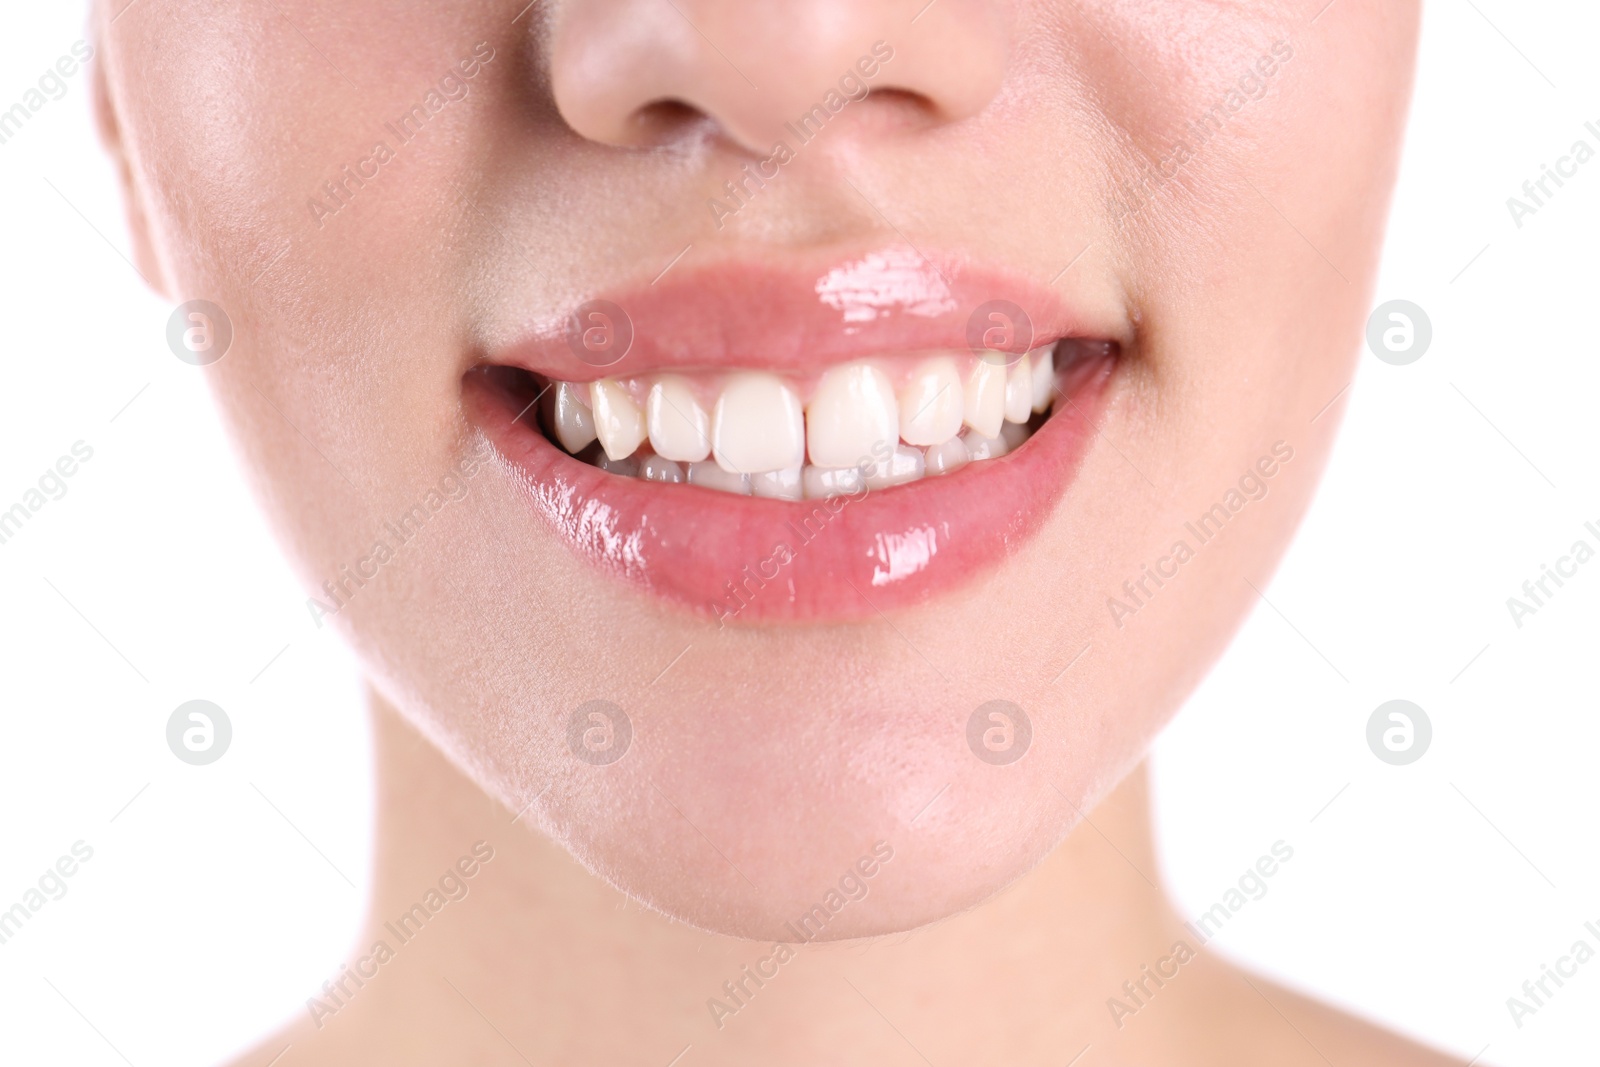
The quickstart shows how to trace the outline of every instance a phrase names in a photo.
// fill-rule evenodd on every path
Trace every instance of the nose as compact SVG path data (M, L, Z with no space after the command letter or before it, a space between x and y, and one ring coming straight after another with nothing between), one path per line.
M978 0L935 0L919 13L914 0L620 0L564 0L550 13L549 60L553 100L568 125L585 138L608 145L641 146L668 143L709 121L730 141L752 152L767 153L789 124L822 122L847 107L919 129L956 122L978 113L995 95L1005 73L1007 50L1004 22L993 4Z

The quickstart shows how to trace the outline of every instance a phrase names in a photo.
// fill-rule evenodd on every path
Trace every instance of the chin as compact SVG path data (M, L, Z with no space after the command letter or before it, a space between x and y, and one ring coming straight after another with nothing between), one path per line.
M953 709L871 705L819 710L801 720L801 709L752 700L694 709L692 729L671 711L636 716L635 750L609 767L572 769L551 792L559 794L543 811L543 829L613 887L672 918L718 934L758 940L800 942L866 937L908 930L948 917L982 902L1033 868L1075 824L1082 795L1058 793L1051 780L1070 781L1070 768L1054 767L1042 744L1009 766L975 760ZM751 723L787 720L788 728L753 729Z

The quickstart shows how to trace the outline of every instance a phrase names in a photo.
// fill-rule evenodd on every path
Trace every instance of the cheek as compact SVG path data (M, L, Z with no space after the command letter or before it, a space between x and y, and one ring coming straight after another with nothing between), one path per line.
M460 198L448 194L456 175L477 162L458 140L475 101L444 98L437 88L472 52L493 12L478 12L478 24L439 5L412 5L402 28L347 2L350 19L329 18L327 8L304 0L243 0L225 5L176 0L155 13L136 12L118 23L105 57L133 163L142 174L146 202L166 264L180 288L231 287L242 302L265 299L270 290L296 286L301 317L308 302L370 282L376 263L407 264L431 244L415 238L441 232L442 210ZM160 62L174 38L183 40L186 62ZM439 151L448 144L466 152Z
M474 93L446 105L416 132L400 121L481 39L475 28L429 4L410 12L404 35L328 22L304 2L204 5L177 0L147 17L121 19L106 61L174 299L201 294L220 305L234 326L234 346L207 374L272 512L313 591L385 538L384 523L419 500L458 456L462 432L455 419L460 354L468 349L461 292L469 283L468 251L438 238L461 229L470 211L456 191L461 173L479 165L493 134L473 111L493 64L473 79ZM175 22L182 22L194 63L129 62L129 57L160 55Z

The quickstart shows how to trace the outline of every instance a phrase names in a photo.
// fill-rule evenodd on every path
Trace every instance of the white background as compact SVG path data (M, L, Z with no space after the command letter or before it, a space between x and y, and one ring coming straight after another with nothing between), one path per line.
M1593 50L1600 24L1594 5L1442 0L1428 9L1415 107L1377 298L1414 300L1433 320L1433 347L1418 363L1398 368L1364 355L1327 481L1287 561L1234 646L1160 743L1156 760L1163 865L1182 910L1198 915L1280 837L1296 850L1263 897L1230 922L1214 946L1296 986L1471 1059L1502 1065L1594 1064L1600 1055L1600 959L1587 966L1518 1030L1504 1004L1519 988L1600 920L1596 691L1600 559L1517 629L1504 602L1570 546L1600 514L1595 328L1600 159L1589 164L1518 230L1504 202L1581 137L1600 149L1600 93ZM0 405L0 511L81 439L95 455L1 552L0 909L10 905L80 838L95 850L68 887L0 950L0 1062L23 1064L211 1065L287 1018L340 962L361 914L370 854L367 742L352 662L325 630L317 631L241 483L197 371L174 360L163 339L171 307L146 292L132 268L112 175L93 138L85 73L0 150L0 292L7 365ZM13 5L0 41L0 105L9 106L84 33L80 4ZM164 723L177 704L201 696L225 707L236 731L228 757L202 772L178 762L165 747ZM1398 696L1420 703L1434 723L1433 747L1413 766L1388 767L1366 749L1365 722L1377 704Z

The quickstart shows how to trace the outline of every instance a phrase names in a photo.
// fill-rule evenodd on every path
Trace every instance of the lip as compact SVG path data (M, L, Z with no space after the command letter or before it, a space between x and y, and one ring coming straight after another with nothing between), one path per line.
M1005 303L1025 311L1032 336L1007 349L1016 353L1069 336L1130 343L1128 320L1087 296L1066 300L1052 286L951 255L926 256L908 247L892 246L840 262L837 256L799 256L781 265L724 259L701 267L677 264L654 282L581 305L567 315L529 330L523 339L492 349L486 362L519 367L554 380L578 382L671 369L730 367L802 372L865 356L935 349L971 349L972 321ZM627 329L632 339L625 350L585 351L578 312L597 303L608 304L623 317L606 325Z
M462 378L468 415L520 477L533 512L580 558L629 585L723 624L862 619L915 605L996 567L1038 530L1074 479L1107 398L1119 348L1112 326L1091 324L1047 289L948 263L935 269L936 285L917 289L927 278L902 277L900 288L864 289L864 306L826 299L815 273L725 263L609 299L631 319L633 342L620 360L598 368L580 357L558 328L495 352ZM823 500L781 501L617 476L575 459L546 439L527 413L533 397L506 390L507 366L566 382L642 374L665 368L737 366L803 372L847 359L936 348L966 349L969 311L991 300L1006 300L1025 309L1034 327L1026 348L1064 338L1057 385L1068 397L1014 453L906 485Z

